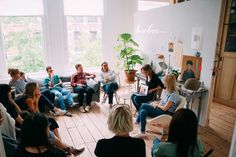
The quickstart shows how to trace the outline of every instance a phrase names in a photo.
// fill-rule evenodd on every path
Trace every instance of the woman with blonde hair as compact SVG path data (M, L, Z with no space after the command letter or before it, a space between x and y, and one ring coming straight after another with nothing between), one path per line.
M176 108L180 100L180 98L177 91L176 84L176 79L174 75L168 75L163 79L166 90L164 92L163 99L159 102L155 101L150 104L146 103L143 103L139 111L136 121L137 124L141 123L141 133L137 134L136 137L142 137L146 136L145 134L146 118L147 116L151 117L155 117L160 115L165 114L173 115Z
M109 114L108 121L108 126L109 130L113 132L115 136L109 139L103 139L99 140L96 146L95 151L95 155L99 157L129 157L133 156L138 157L146 157L145 144L143 139L134 138L129 136L129 131L130 133L133 129L133 120L131 111L128 105L115 105L112 109L111 113Z

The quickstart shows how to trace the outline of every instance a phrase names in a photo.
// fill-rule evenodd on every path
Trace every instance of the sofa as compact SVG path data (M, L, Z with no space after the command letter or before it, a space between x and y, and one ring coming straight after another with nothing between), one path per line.
M91 87L92 89L93 87L94 93L92 97L92 101L94 101L99 102L100 100L100 81L98 81L95 79L88 79L87 81L87 85ZM73 89L70 83L71 76L60 76L60 78L62 81L62 88L64 88L70 90L73 98L74 102L78 102L78 94L76 93L74 93ZM36 82L39 86L40 90L46 89L46 87L44 85L44 78L33 78L27 77L27 81L30 82ZM84 103L86 102L86 94L85 92Z

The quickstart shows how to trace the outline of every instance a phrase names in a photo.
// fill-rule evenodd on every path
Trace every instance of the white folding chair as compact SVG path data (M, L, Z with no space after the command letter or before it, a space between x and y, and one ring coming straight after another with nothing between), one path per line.
M172 116L167 114L162 114L164 115L161 115L151 119L147 119L147 123L146 128L147 126L147 132L149 132L155 134L162 134L162 135L166 134L169 127L170 122L172 118ZM186 106L186 101L185 97L181 96L180 97L180 101L178 105L178 106L175 111L179 110L179 109L187 107Z

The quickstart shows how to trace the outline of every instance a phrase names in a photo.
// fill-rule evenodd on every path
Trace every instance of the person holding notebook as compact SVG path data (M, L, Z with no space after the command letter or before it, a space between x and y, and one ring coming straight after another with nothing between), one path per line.
M162 82L159 78L157 74L153 71L152 67L149 64L145 64L141 69L142 74L146 77L146 84L148 87L148 91L146 95L144 94L135 93L131 95L131 100L135 107L138 112L140 108L142 103L145 103L149 101L153 100L154 94L159 90L164 88L164 84Z

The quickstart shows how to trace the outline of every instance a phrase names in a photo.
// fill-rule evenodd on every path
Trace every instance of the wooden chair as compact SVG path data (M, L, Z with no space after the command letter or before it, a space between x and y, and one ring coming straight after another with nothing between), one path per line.
M167 114L162 114L164 115L161 115L151 119L147 119L147 123L146 128L147 126L147 132L151 133L152 134L161 134L163 135L167 133L171 119L172 119L172 116ZM182 96L180 96L180 101L178 105L178 106L175 111L179 110L177 109L185 108L186 104L186 99Z

